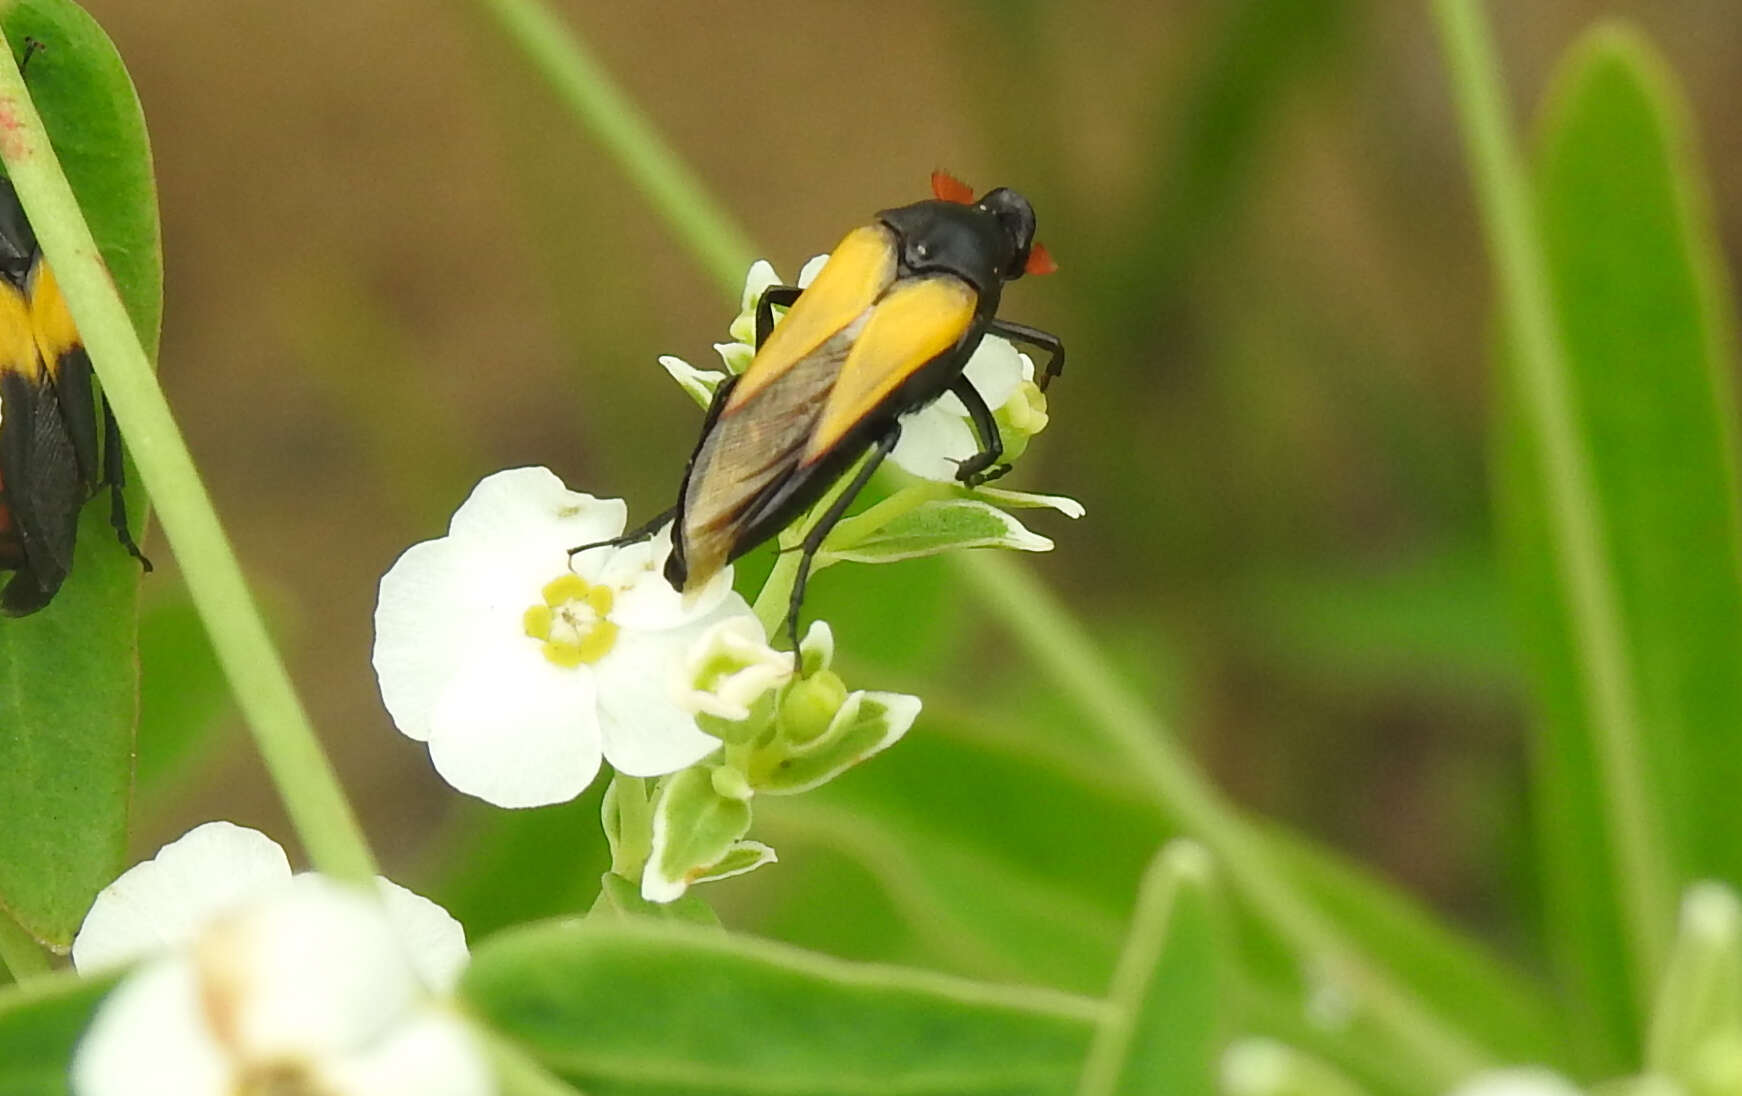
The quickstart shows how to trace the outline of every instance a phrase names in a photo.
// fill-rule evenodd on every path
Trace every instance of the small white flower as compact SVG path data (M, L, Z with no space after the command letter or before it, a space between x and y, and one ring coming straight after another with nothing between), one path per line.
M1545 1067L1526 1066L1494 1070L1477 1075L1460 1084L1453 1092L1453 1096L1580 1096L1581 1090L1565 1078Z
M74 1055L71 1084L77 1096L230 1096L242 1092L318 1092L328 1096L486 1096L496 1088L469 1028L430 997L413 960L380 901L312 873L296 877L263 898L240 906L204 926L190 942L145 964L105 999Z
M688 711L731 721L749 720L752 706L770 691L786 683L792 675L793 655L773 649L767 642L759 623L752 616L722 619L694 640L677 676L678 703Z
M84 920L72 947L72 963L85 974L138 962L191 945L210 925L244 907L277 898L290 888L294 877L283 849L264 833L222 821L202 824L160 850L155 857L131 867L100 892ZM380 876L376 880L384 914L428 990L441 993L449 992L469 958L462 926L440 906Z
M730 568L687 597L674 591L661 574L670 546L668 533L624 547L595 549L569 557L570 548L615 538L625 526L625 504L570 491L547 469L521 467L484 478L453 518L447 536L410 547L383 578L375 618L374 664L385 704L400 731L427 744L436 770L455 788L503 807L526 807L567 801L589 786L604 759L629 776L660 776L697 762L718 745L677 702L670 687L672 667L699 634L721 618L749 614L749 606L730 589Z
M955 394L947 392L931 404L903 418L901 437L888 459L912 474L940 482L955 482L959 463L980 452L980 442L963 404ZM994 335L985 335L963 372L990 409L998 410L1023 399L1022 384L1033 379L1033 363L1007 340Z

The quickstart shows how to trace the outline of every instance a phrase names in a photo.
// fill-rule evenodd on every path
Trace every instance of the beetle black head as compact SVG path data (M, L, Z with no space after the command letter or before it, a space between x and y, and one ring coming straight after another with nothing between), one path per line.
M1005 280L1014 280L1026 273L1036 230L1036 219L1032 206L1025 197L1010 188L1000 187L987 193L975 204L975 208L992 215L1010 239L1013 250L1010 262L1000 273Z

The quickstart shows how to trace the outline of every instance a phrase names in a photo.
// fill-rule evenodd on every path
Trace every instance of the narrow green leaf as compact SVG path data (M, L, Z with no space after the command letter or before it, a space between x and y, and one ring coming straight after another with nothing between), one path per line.
M1538 170L1538 207L1578 446L1588 458L1590 494L1576 503L1589 509L1600 531L1623 643L1610 677L1623 677L1638 701L1637 746L1646 786L1642 804L1619 791L1586 679L1592 674L1551 524L1552 497L1542 477L1544 443L1508 389L1501 411L1497 470L1503 532L1513 573L1515 610L1534 676L1537 718L1534 771L1550 925L1548 932L1592 1066L1612 1070L1633 1061L1645 992L1634 956L1655 951L1616 897L1634 886L1621 842L1640 829L1662 831L1671 862L1651 866L1672 883L1695 874L1742 880L1742 844L1735 841L1733 805L1742 765L1733 737L1742 720L1742 608L1735 467L1732 332L1717 245L1706 214L1685 108L1653 51L1631 32L1611 24L1588 35L1564 62L1546 107Z
M758 798L756 831L777 845L785 862L764 884L782 935L812 947L862 957L920 962L968 976L1037 982L1079 992L1098 992L1112 971L1123 939L1134 885L1154 849L1181 831L1078 749L1044 752L1064 738L1057 732L1028 742L1012 727L979 734L933 716L870 766L797 800ZM1260 834L1290 882L1424 1000L1463 1020L1500 1059L1560 1062L1564 1054L1553 1007L1539 987L1439 921L1418 903L1342 858L1278 828ZM1390 1046L1359 1013L1326 1019L1318 1014L1339 993L1237 903L1230 903L1239 925L1239 955L1250 978L1303 1027L1323 1036L1312 1049L1370 1077L1371 1047ZM803 851L821 845L848 857L878 881L906 932L877 951L864 950L852 910L862 895L829 882L806 885ZM1265 1028L1298 1037L1293 1028L1266 1023Z
M68 1071L74 1047L103 996L114 986L114 978L85 979L66 972L31 981L29 985L0 991L0 1096L61 1096L68 1092Z
M841 547L826 547L818 556L819 565L844 560L869 563L885 563L919 558L957 549L995 547L1027 551L1050 551L1053 542L1026 529L1016 518L984 502L968 499L930 501L901 515L870 534Z
M1742 906L1733 890L1721 884L1706 882L1691 887L1684 901L1678 935L1663 983L1657 993L1644 1061L1649 1072L1672 1078L1694 1093L1703 1091L1714 1049L1727 1041L1732 1047L1742 1042Z
M764 942L636 920L541 925L502 934L478 949L462 983L461 994L490 1026L528 1050L541 1064L594 1096L692 1094L939 1094L1055 1094L1068 1090L1102 1010L1095 1002L1046 991L989 986L901 968L845 963Z
M51 606L30 618L0 621L0 834L0 905L43 943L65 949L94 894L122 868L138 688L136 642L139 565L117 546L104 504L92 504L82 516L72 575ZM141 109L121 60L97 24L67 0L14 0L0 9L0 25L13 43L32 36L46 47L29 65L29 89L140 337L155 352L161 306L161 266L154 181ZM141 494L128 493L135 521L144 514Z
M1215 891L1210 858L1200 846L1180 840L1161 851L1144 876L1131 929L1112 981L1111 1011L1099 1028L1077 1091L1080 1096L1210 1096L1217 1092L1216 1069L1223 1033L1222 914Z

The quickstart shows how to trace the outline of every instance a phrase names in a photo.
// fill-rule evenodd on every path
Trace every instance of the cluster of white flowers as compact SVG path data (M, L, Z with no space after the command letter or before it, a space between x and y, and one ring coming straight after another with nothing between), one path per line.
M463 930L442 908L382 878L375 895L311 874L293 875L283 850L263 834L218 821L197 828L121 876L98 896L75 941L72 958L82 974L135 964L137 969L104 1001L75 1056L71 1078L76 1096L136 1096L141 1093L224 1096L240 1092L319 1092L339 1096L488 1096L496 1087L469 1027L443 1003L468 959Z

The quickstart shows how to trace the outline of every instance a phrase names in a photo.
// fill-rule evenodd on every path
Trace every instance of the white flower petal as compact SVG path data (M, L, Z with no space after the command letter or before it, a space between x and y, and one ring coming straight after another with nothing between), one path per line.
M188 944L211 919L290 884L291 870L283 849L263 833L220 821L202 824L160 850L156 856L127 870L100 893L82 924L72 950L74 966L86 973L132 962Z
M366 893L315 874L299 875L281 898L249 909L204 933L195 950L195 959L214 1026L241 1061L255 1063L280 1058L317 1058L344 1053L370 1045L416 1005L424 991L380 904Z
M227 1056L204 1022L202 993L193 963L185 957L160 959L127 979L103 1000L91 1025L77 1045L71 1067L72 1090L82 1096L230 1096L235 1078Z
M996 410L1010 399L1024 378L1024 357L1009 341L994 335L986 335L965 366L964 374L989 407ZM1032 374L1032 363L1028 363L1027 370Z
M733 341L713 344L713 348L720 357L728 373L734 375L740 374L747 370L754 358L755 348L748 342Z
M497 1089L473 1033L459 1018L427 1008L408 1022L398 1025L379 1045L322 1069L322 1091L341 1096L491 1096Z
M829 254L825 253L811 257L801 268L796 284L801 288L808 288L820 273L829 258Z
M773 285L781 284L781 280L771 263L764 259L758 259L749 268L741 295L740 312L749 312L754 310L765 291Z
M563 669L545 659L535 642L523 639L523 647L489 648L463 667L437 703L431 723L430 754L437 771L456 789L503 807L530 807L571 800L590 784L600 765L600 746L593 678L585 668Z
M951 414L937 403L910 415L902 420L902 433L889 459L908 472L934 481L954 482L959 466L957 462L972 456L979 448L978 441L967 420L959 414Z
M1072 519L1082 518L1086 511L1079 501L1065 496L1033 493L1002 489L983 485L974 489L974 496L1011 508L1043 508L1052 509Z
M389 922L424 986L439 995L451 992L469 959L464 930L460 923L440 905L383 877L377 876L376 883Z
M427 741L431 708L474 636L476 611L465 608L469 561L463 548L448 538L416 544L406 551L381 580L374 620L375 635L372 659L383 701L398 730L419 741Z
M726 374L718 371L701 370L674 356L665 355L658 358L659 363L689 396L705 409L712 401L714 391L726 378Z
M684 648L704 629L700 626L653 635L624 631L610 654L597 665L600 719L605 757L614 768L631 776L658 776L685 768L713 752L720 742L697 728L694 716L679 705L670 684L675 663L681 659Z
M1580 1096L1580 1090L1566 1079L1546 1068L1532 1066L1495 1070L1473 1076L1454 1090L1453 1096Z
M610 618L624 629L644 632L659 631L683 626L712 615L735 596L731 590L732 568L724 568L699 590L680 595L662 575L671 550L669 528L655 535L650 541L625 547L605 562L594 581L609 583L614 589L615 596Z
M506 552L512 558L529 545L561 552L575 546L613 538L623 531L627 516L626 503L617 499L599 499L584 493L570 491L555 474L539 466L498 471L482 480L451 519L449 536L467 543L473 550Z

